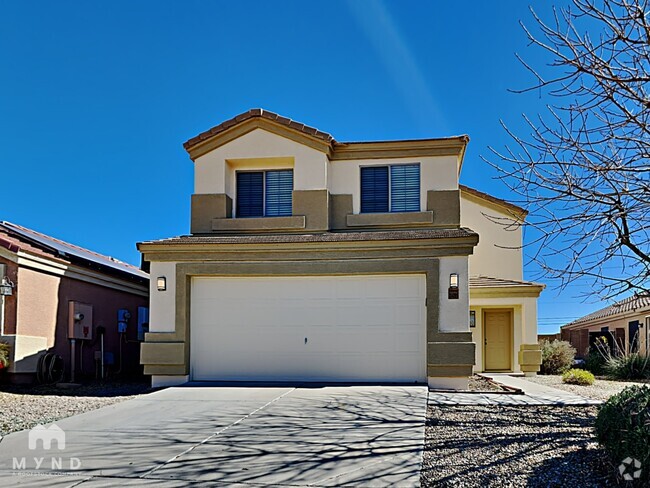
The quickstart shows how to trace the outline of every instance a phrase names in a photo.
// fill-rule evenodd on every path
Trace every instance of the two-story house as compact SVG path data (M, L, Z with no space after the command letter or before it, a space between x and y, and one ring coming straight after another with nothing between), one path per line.
M507 232L485 216L494 211L515 219L514 239L521 243L521 231L515 223L526 214L518 207L458 185L468 137L464 136L436 139L369 142L337 142L331 135L267 111L254 108L187 141L184 145L195 165L195 189L191 201L191 235L138 244L151 273L150 330L141 348L141 360L154 385L178 384L188 381L280 381L429 383L432 387L465 388L474 368L517 372L537 370L535 299L542 287L521 280L521 253L493 248L492 235ZM470 274L469 256L478 251L477 258L491 263L471 263L480 273Z

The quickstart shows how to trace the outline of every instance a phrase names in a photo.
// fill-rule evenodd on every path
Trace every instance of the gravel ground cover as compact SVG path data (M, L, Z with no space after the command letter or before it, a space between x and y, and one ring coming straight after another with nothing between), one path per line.
M46 385L40 386L8 385L0 385L0 435L5 435L12 432L31 428L40 423L46 423L130 399L151 389L148 383L93 383L73 389L64 389Z
M635 384L644 384L640 382L622 381L615 381L602 378L597 378L593 385L586 386L580 385L572 385L563 383L560 375L538 375L534 377L526 377L522 379L563 390L588 398L600 400L606 400L611 396L621 391L626 387ZM647 381L645 384L649 384Z
M606 456L596 442L593 427L597 407L497 406L429 406L428 411L425 448L421 476L422 487L543 487L582 488L615 486L614 468L605 461Z
M474 375L469 378L469 391L492 392L503 392L507 390L497 384L492 382L485 378L477 375Z

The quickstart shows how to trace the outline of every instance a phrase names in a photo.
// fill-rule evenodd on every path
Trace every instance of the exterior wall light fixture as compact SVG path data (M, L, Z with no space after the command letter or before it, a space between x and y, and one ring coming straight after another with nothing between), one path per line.
M0 284L0 296L9 296L13 295L13 289L15 288L15 284L6 276L1 279L2 280Z
M450 274L448 294L448 299L459 299L459 277L457 273Z
M166 291L166 277L164 276L162 276L157 278L157 290L160 291Z

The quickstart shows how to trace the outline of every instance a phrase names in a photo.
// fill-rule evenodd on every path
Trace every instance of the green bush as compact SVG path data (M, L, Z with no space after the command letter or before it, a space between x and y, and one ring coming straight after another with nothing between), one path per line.
M626 388L621 392L611 397L600 407L595 424L598 442L605 448L613 464L617 465L628 457L639 460L642 464L640 484L646 487L650 481L650 387L634 385Z
M540 374L560 374L572 367L576 352L569 342L555 340L551 342L544 340L540 343L542 351L542 363L540 369Z
M619 356L612 355L606 358L604 369L605 373L611 378L625 380L646 379L650 378L650 357L639 353L626 353Z
M568 384L585 385L585 386L593 384L595 379L594 375L590 372L582 369L571 369L563 373L562 377L562 381Z
M0 342L0 369L3 369L8 367L9 365L10 353L10 346L8 343L4 342Z
M592 373L597 376L605 375L605 358L602 353L597 350L591 350L585 358L584 369Z

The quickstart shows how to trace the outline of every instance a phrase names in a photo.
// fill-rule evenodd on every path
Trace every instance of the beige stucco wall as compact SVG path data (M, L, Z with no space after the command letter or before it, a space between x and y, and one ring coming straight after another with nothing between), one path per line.
M294 190L315 190L327 188L328 174L328 159L324 153L261 129L256 129L196 159L195 164L195 194L226 194L235 199L235 173L237 169L273 169L294 168ZM268 161L253 161L257 159L267 159ZM249 162L241 160L254 160Z
M0 335L0 340L9 344L12 352L12 358L8 370L11 373L32 373L36 371L39 358L41 354L47 351L48 347L48 339L45 337L38 337L23 335Z
M60 278L58 277L24 268L19 268L18 275L18 286L20 287L17 304L17 326L16 335L43 337L47 338L47 347L54 346L57 315Z
M427 209L427 190L458 190L457 165L457 156L446 156L407 158L344 160L329 161L327 155L317 150L261 129L256 129L195 159L195 194L226 194L235 200L236 171L256 169L283 169L294 168L294 190L317 190L328 189L331 194L349 194L353 196L353 213L360 213L360 166L376 165L421 163L421 209Z
M522 372L518 363L518 353L522 344L537 344L537 298L531 297L504 297L500 298L470 298L470 310L476 312L476 327L471 328L473 342L477 343L476 354L475 372L483 371L484 364L483 351L484 340L483 333L483 311L487 309L512 309L514 326L513 336L512 363L514 372Z
M468 259L465 257L447 257L440 258L439 271L439 288L440 292L439 313L439 330L442 332L466 332L470 331L467 312L469 304L468 271ZM449 299L448 294L450 274L457 273L459 277L459 299Z
M345 160L335 160L330 163L329 176L329 189L331 194L351 194L353 198L353 210L355 214L360 212L360 166L420 163L421 195L421 210L427 210L427 190L458 190L457 165L457 156L441 156L439 157L402 158L384 159Z
M505 211L500 211L493 205L478 203L481 201L462 192L461 193L461 226L470 228L479 234L480 238L479 243L470 257L470 273L473 277L478 275L518 280L523 280L522 239L522 227L516 224L507 228L499 223L491 221L489 217L508 218L512 216Z
M175 328L176 302L175 304L176 286L176 262L151 262L150 273L150 317L149 332L174 332ZM166 278L166 291L158 291L157 286L157 278L163 276Z

